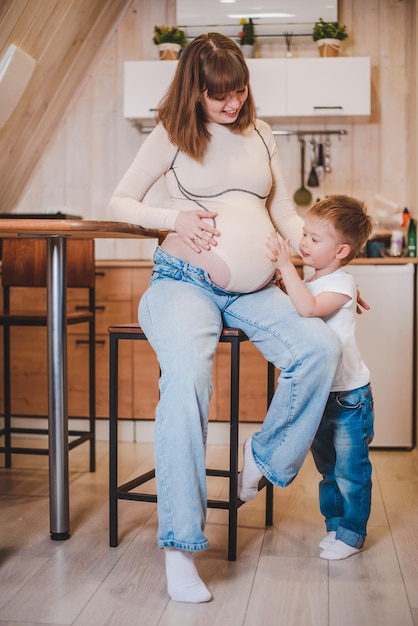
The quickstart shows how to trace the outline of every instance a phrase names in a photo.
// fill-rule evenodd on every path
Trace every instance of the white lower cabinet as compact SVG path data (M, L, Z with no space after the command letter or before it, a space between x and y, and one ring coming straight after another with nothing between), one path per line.
M371 310L358 315L356 327L359 348L366 363L370 370L375 409L375 435L372 447L386 447L411 448L413 444L413 413L414 409L413 394L414 358L415 354L414 345L414 265L410 263L399 265L350 265L346 268L355 278L362 296L369 303Z

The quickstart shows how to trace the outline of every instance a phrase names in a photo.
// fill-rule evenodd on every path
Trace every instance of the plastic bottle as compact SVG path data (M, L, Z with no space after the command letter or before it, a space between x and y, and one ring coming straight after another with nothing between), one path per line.
M403 210L402 217L402 228L404 228L407 233L407 231L408 227L411 216L407 207L406 206Z
M416 219L411 218L408 223L407 240L407 257L417 257L417 240Z
M393 230L391 237L390 250L389 254L393 257L398 257L402 256L403 244L404 239L404 235L402 230Z

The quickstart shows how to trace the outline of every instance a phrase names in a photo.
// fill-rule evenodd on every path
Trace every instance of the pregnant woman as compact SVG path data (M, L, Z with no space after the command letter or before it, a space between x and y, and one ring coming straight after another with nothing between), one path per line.
M263 355L281 371L280 382L260 431L244 445L244 467L240 479L240 496L244 501L254 497L262 474L277 486L285 486L294 479L310 447L324 409L339 357L336 338L321 319L300 317L286 295L272 283L275 268L265 255L265 242L274 227L297 251L303 224L291 204L281 170L278 151L269 125L257 119L249 81L249 71L239 47L229 38L214 32L196 37L183 51L173 80L159 108L156 128L147 137L109 202L112 219L170 231L155 253L151 284L139 303L139 321L160 362L160 400L156 411L155 448L159 522L158 545L164 549L168 592L173 601L206 602L213 597L198 573L193 560L194 552L209 548L205 535L206 503L205 450L209 404L212 392L212 363L223 325L242 329ZM147 206L142 201L153 184L163 175L171 202L169 208Z

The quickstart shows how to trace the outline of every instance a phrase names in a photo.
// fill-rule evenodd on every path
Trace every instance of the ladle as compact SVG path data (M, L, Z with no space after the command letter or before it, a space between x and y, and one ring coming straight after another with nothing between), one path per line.
M310 187L318 187L319 183L317 174L316 169L316 143L314 139L310 140L311 162L311 168L309 176L306 184Z
M304 186L304 178L305 174L304 170L305 154L305 140L301 138L301 186L294 194L293 199L295 203L300 206L305 206L310 204L312 200L312 195L310 191Z

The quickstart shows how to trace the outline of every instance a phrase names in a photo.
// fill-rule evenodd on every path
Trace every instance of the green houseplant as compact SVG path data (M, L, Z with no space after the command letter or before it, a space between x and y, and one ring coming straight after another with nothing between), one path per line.
M239 42L243 52L244 56L249 57L253 56L254 45L256 42L256 38L253 21L251 17L247 22L246 18L242 18L240 21L241 29L238 34Z
M341 41L345 40L348 36L345 25L341 26L336 22L326 22L320 17L319 20L315 23L312 34L313 40L317 42L319 50L321 56L338 56Z
M187 45L188 41L184 31L175 26L156 26L154 28L153 42L158 46L159 50L160 59L166 60L177 59L179 55L180 50Z
M322 18L319 18L319 21L315 23L312 35L313 40L316 41L323 39L336 39L341 41L345 40L348 36L345 25L341 26L336 22L324 22Z
M249 18L249 22L244 18L240 19L241 30L238 34L239 40L240 45L255 45L256 39L252 18Z

